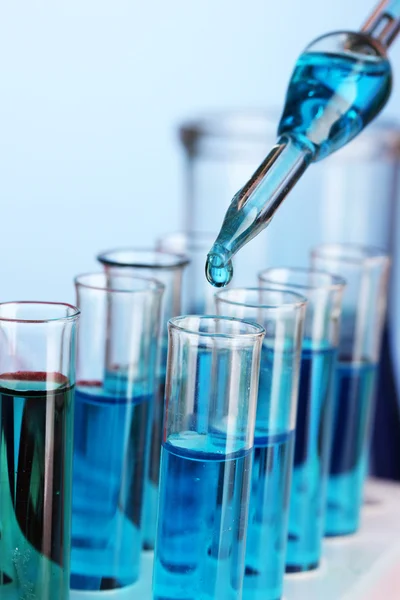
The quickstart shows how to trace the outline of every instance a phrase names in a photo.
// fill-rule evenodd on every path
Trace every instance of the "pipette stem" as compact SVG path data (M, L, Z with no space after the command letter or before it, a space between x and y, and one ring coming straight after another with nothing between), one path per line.
M400 31L400 0L382 0L364 24L361 31L376 39L386 48L388 48Z
M283 200L304 172L311 162L313 155L310 145L294 139L287 135L283 135L246 184L234 197L229 207L219 235L214 246L224 249L224 259L229 259L244 245L264 229L269 222Z

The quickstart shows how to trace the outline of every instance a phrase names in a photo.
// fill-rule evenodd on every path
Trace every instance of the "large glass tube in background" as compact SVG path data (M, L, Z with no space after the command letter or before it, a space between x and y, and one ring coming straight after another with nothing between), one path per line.
M333 429L326 509L325 532L327 536L347 535L358 531L364 484L367 466L367 456L373 412L376 381L386 307L389 270L389 257L383 252L374 248L351 245L328 245L317 246L311 253L312 268L328 270L346 279L346 286L344 290L337 365L335 373L335 388L332 425Z
M158 488L162 434L163 412L167 355L167 323L170 318L181 314L182 288L182 280L185 269L189 263L188 258L181 254L140 249L117 249L99 254L98 259L108 274L134 274L144 277L155 278L164 285L161 320L160 357L157 369L158 373L158 388L154 405L153 423L152 427L149 469L146 485L146 495L144 523L144 548L148 550L154 549L158 498Z
M77 277L75 281L78 305L82 315L78 341L77 381L75 397L75 431L74 448L71 586L73 590L105 591L132 585L139 577L143 529L144 492L149 455L153 403L157 381L156 372L163 287L158 281L124 275L96 273Z
M291 480L292 472L299 370L302 335L306 301L300 294L270 289L233 288L216 293L217 314L246 319L261 324L266 330L262 348L254 445L254 458L246 557L246 566L243 596L245 600L276 600L281 599L285 561Z
M332 387L339 336L339 323L344 282L340 277L323 272L310 269L282 268L270 268L259 274L259 286L278 286L304 295L307 299L307 305L302 346L293 471L290 506L286 566L286 572L299 572L317 568L321 560L327 480L329 468L332 410Z
M153 600L175 600L179 598L215 598L227 600L240 600L242 595L252 456L261 344L264 333L263 327L238 320L214 317L185 316L172 319L169 323L169 345L158 524L154 564L153 589Z
M310 248L322 243L347 243L377 246L389 252L394 258L391 274L388 320L385 327L377 393L379 400L372 446L373 460L371 464L374 474L383 477L400 479L400 461L392 457L400 455L400 396L397 391L400 387L400 212L397 208L400 198L400 124L379 118L354 140L328 159L312 165L288 196L266 230L249 243L234 259L234 277L232 285L254 285L254 273L268 267L291 265L308 268ZM227 112L216 112L185 123L180 127L180 138L184 148L185 166L185 203L182 209L184 215L183 230L189 234L214 231L218 231L232 197L248 179L270 150L276 139L276 129L280 114L272 111L243 110Z
M73 393L75 382L75 341L79 310L67 304L36 302L14 302L0 304L0 542L0 598L39 598L43 600L68 600L70 575L73 418Z

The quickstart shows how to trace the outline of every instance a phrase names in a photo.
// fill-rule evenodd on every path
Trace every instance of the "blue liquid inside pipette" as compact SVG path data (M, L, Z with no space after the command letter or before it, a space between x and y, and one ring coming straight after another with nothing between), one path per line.
M314 52L307 52L300 57L296 65L288 92L285 107L278 130L279 135L287 134L312 142L315 161L327 156L347 143L359 133L381 109L382 105L386 102L391 90L391 71L389 62L386 58L375 56L366 56L363 61L351 54L337 54Z
M366 36L348 33L338 33L318 39L298 59L289 85L284 109L278 129L278 143L250 181L234 197L228 209L219 235L207 258L206 277L213 286L221 287L229 283L233 274L231 259L236 252L256 235L268 224L279 205L310 163L326 157L352 140L381 110L390 96L392 79L390 64L383 51Z

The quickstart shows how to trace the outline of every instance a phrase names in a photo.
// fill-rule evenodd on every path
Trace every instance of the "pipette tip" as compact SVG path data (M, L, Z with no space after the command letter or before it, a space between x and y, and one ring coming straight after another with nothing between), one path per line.
M206 277L209 283L215 287L225 287L231 281L233 274L233 268L231 260L228 258L228 254L222 247L218 248L214 246L208 255L205 268Z

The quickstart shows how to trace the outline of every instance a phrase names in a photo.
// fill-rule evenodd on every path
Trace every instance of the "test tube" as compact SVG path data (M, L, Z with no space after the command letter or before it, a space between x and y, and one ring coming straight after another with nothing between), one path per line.
M330 536L346 535L356 532L359 526L371 425L373 413L373 404L383 325L386 306L387 288L390 261L386 253L374 248L352 245L327 244L316 247L311 254L312 267L325 269L344 277L347 283L343 298L343 303L337 366L335 373L335 389L333 413L333 428L325 524L325 535Z
M181 314L181 301L182 279L185 267L189 264L189 259L181 254L140 249L122 249L103 252L97 258L103 265L108 274L133 274L158 279L164 286L164 293L162 305L161 323L160 356L157 368L158 374L158 384L154 406L149 467L146 483L146 497L145 504L143 546L146 550L154 550L158 501L158 490L163 418L168 337L167 330L167 323L170 318Z
M75 381L75 335L80 310L67 304L39 302L11 302L0 304L0 562L0 598L39 598L43 600L69 600L69 590L71 538L70 534L71 514L73 421L73 392Z
M158 281L135 277L95 273L78 276L75 280L77 299L82 315L78 339L77 383L75 395L75 436L74 445L71 588L75 590L96 591L113 590L133 585L139 576L143 526L143 509L145 478L148 465L152 412L156 381L156 367L161 305L163 286Z
M156 243L157 250L164 252L169 252L186 255L191 260L183 279L182 298L182 312L185 314L208 314L214 310L214 295L215 291L205 278L204 271L205 258L216 237L216 234L201 232L192 232L190 233L178 232L165 235L158 239Z
M343 279L325 272L310 269L290 268L273 268L262 271L259 276L260 285L278 285L285 289L303 294L308 300L305 319L301 358L300 376L292 483L290 502L286 572L298 572L311 570L317 568L320 562L324 529L324 516L329 462L331 431L333 380L339 335L341 304L345 283Z
M292 472L295 424L301 344L306 301L301 295L287 291L256 288L233 288L219 292L215 295L218 314L242 318L261 324L266 331L262 347L254 446L254 458L246 557L243 599L248 600L280 600L282 593L286 549L290 491Z
M179 598L215 598L227 600L238 600L242 598L246 534L251 478L251 467L260 354L264 331L262 327L239 320L209 316L184 316L169 320L169 345L165 413L157 536L154 562L153 589L153 600L175 600Z

